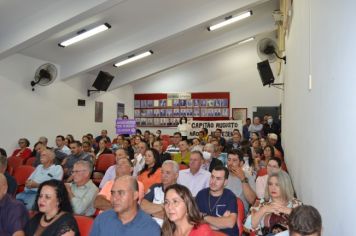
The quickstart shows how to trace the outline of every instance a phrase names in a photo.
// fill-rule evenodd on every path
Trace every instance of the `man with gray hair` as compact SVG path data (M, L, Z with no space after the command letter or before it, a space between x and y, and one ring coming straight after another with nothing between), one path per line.
M4 175L6 178L8 186L7 191L7 193L11 196L15 196L17 188L17 184L15 178L13 177L6 171L7 167L7 157L3 155L0 155L0 173L4 174Z
M91 163L87 161L81 160L74 164L72 171L73 183L66 183L65 185L67 189L70 200L75 214L90 216L94 215L95 211L93 204L96 196L98 192L98 188L92 181L90 178L92 169Z
M179 166L175 161L171 160L167 160L162 164L161 171L161 183L154 184L150 187L146 193L144 198L141 203L142 210L151 215L152 215L158 224L162 225L163 221L164 211L164 205L163 207L164 199L164 193L165 189L171 185L176 183L179 173Z
M104 235L116 235L119 231L121 236L144 235L148 234L151 236L161 236L160 228L155 221L138 207L137 202L139 196L137 180L131 176L117 177L112 187L111 192L112 196L111 201L113 208L104 212L98 216L95 220L90 234L91 236Z
M49 149L46 149L41 152L40 160L41 164L37 166L34 172L30 175L25 184L25 191L16 195L16 199L23 201L27 209L31 210L35 201L35 196L36 198L38 188L41 183L48 180L53 179L62 180L63 174L63 168L59 165L55 165L54 162L55 156L53 151Z

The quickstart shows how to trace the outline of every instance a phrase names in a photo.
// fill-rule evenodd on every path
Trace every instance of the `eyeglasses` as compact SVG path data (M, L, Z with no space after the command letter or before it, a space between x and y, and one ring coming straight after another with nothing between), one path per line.
M184 202L181 200L177 200L175 199L171 201L165 200L164 203L164 207L169 207L171 204L173 207L177 207L179 206L181 202Z
M84 172L88 170L73 170L72 169L71 174L76 174L80 172Z

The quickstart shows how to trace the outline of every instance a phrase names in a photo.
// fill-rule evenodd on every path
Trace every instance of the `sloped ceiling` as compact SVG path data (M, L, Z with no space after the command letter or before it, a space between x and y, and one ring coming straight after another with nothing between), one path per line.
M272 12L279 8L279 0L263 1L247 0L136 0L28 0L8 0L0 2L0 60L15 53L19 53L59 65L61 79L65 80L77 75L88 73L95 75L102 69L116 76L109 89L114 89L195 59L238 42L246 38L253 36L259 37L276 29ZM112 25L111 29L86 40L65 48L58 47L58 43L74 35L80 30L106 22ZM206 30L207 26L222 21L225 17L237 14L247 10L252 10L254 16L216 31L210 32ZM117 61L126 59L129 55L142 52L150 49L155 53L149 57L125 66L118 68L111 66Z

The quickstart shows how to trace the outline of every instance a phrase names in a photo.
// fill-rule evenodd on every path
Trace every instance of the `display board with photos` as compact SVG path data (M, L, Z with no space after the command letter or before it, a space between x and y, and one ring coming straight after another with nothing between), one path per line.
M199 120L220 120L229 119L230 113L229 111L230 103L229 99L230 95L228 92L212 92L210 93L186 93L182 95L180 94L135 94L134 109L134 116L138 127L139 126L164 126L162 127L178 126L180 117L187 117L188 119Z

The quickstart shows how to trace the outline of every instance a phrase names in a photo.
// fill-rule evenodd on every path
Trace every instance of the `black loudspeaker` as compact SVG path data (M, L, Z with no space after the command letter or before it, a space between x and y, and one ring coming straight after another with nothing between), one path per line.
M100 71L97 77L92 86L98 90L101 91L107 91L108 87L109 87L114 77L110 74L108 72Z
M85 106L86 101L82 99L78 99L78 106Z
M272 71L268 60L267 60L257 63L257 67L260 75L263 86L272 84L274 82L274 78L273 73Z

